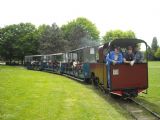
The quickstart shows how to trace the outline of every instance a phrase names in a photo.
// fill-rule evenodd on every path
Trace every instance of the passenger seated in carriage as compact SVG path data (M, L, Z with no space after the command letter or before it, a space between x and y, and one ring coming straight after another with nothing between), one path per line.
M77 64L77 62L78 61L74 60L73 61L72 67L75 68L76 68Z

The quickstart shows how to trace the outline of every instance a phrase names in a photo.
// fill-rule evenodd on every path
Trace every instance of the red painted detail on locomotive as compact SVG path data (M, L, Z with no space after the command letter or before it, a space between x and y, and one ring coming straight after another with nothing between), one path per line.
M121 96L125 93L125 91L119 90L118 91L114 91L110 92L110 93ZM138 89L138 93L140 93L145 90L143 89Z
M133 66L131 66L127 64L114 65L116 66L111 65L111 91L116 90L120 90L125 88L128 89L135 88L140 89L144 89L148 88L148 70L147 63L144 63L140 64L136 64Z

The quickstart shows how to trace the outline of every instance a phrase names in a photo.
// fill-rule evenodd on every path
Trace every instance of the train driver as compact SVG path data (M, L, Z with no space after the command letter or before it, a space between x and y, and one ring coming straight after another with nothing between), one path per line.
M114 47L114 51L109 52L106 57L107 72L108 73L107 77L108 75L108 86L110 89L110 64L116 65L117 64L121 64L123 61L123 56L121 52L120 51L120 47L116 46Z

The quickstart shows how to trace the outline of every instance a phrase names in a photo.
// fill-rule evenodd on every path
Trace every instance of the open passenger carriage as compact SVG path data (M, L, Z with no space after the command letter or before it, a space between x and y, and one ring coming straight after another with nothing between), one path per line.
M41 66L43 57L43 55L27 55L29 56L25 56L25 66L28 68L26 69L40 70L41 70Z
M86 82L89 82L89 75L88 78L86 77L85 73L84 69L85 71L86 64L92 63L96 63L96 55L98 55L98 51L97 47L93 46L94 47L87 46L89 47L84 47L79 49L73 50L67 53L66 52L67 59L68 57L68 61L67 63L63 63L63 69L62 73L67 74L68 74L77 78L79 78L85 81L86 79Z
M54 72L60 73L61 71L61 65L64 61L65 63L65 54L63 53L59 53L55 54L51 54L43 55L44 60L43 61L43 70Z

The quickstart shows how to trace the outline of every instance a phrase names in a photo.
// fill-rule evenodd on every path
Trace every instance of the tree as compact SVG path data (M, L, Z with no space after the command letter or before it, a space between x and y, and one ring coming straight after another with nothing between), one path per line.
M103 42L105 42L103 43L108 42L115 39L120 38L135 38L135 33L134 32L130 30L126 31L118 30L111 30L107 32L106 33L103 37Z
M99 32L94 24L90 21L85 18L79 17L81 18L77 18L77 19L72 21L67 24L62 26L61 28L64 34L64 39L68 40L69 41L69 45L68 43L70 49L75 49L81 47L83 45L85 45L82 43L89 43L91 44L92 43L87 41L94 41L93 44L96 40L98 43L99 39ZM88 45L90 44L84 44L87 45Z
M3 28L2 27L0 38L0 54L7 62L8 60L10 64L14 58L14 60L21 60L23 64L24 57L25 55L32 54L36 54L37 52L38 44L37 39L38 37L36 33L37 32L35 26L33 24L29 23L21 23L19 24L15 24L7 26Z
M99 32L95 25L95 24L92 23L92 22L85 18L81 17L77 18L76 21L77 25L80 25L88 34L91 38L91 40L98 40L99 38Z
M150 56L152 56L152 59L150 60L156 60L156 58L155 54L158 48L158 46L157 37L153 37L152 44L151 42L151 47Z
M144 53L145 58L149 57L148 58L148 60L154 60L154 58L155 60L154 55L150 47L148 47L146 51Z
M133 31L129 30L127 31L125 31L124 34L124 38L136 38L135 33Z
M3 58L11 63L12 60L14 56L15 50L16 52L16 46L17 48L16 44L17 38L16 36L17 32L15 31L16 25L11 25L9 26L4 27L6 28L2 28L1 32L0 41L0 54Z
M69 36L70 34L69 39L69 41L71 41L69 45L73 47L70 48L74 49L79 48L81 43L81 39L87 36L87 32L81 27L83 26L76 25L78 26L74 26L74 27L70 33Z
M157 50L158 48L158 46L157 37L153 37L152 44L151 43L151 48L154 54Z
M67 45L67 41L63 39L63 33L59 27L55 24L52 24L52 26L43 26L43 31L42 28L42 26L38 28L41 29L42 31L41 30L41 34L40 32L41 36L39 40L40 47L39 48L39 53L42 54L51 54L59 52L61 52L65 51Z
M160 46L155 53L155 57L160 60Z
M16 57L22 61L24 60L24 56L26 55L37 54L38 46L39 46L38 43L38 38L39 38L37 29L36 29L35 25L34 25L30 23L21 23L17 25L17 29L19 32L17 35L18 40L17 47Z

